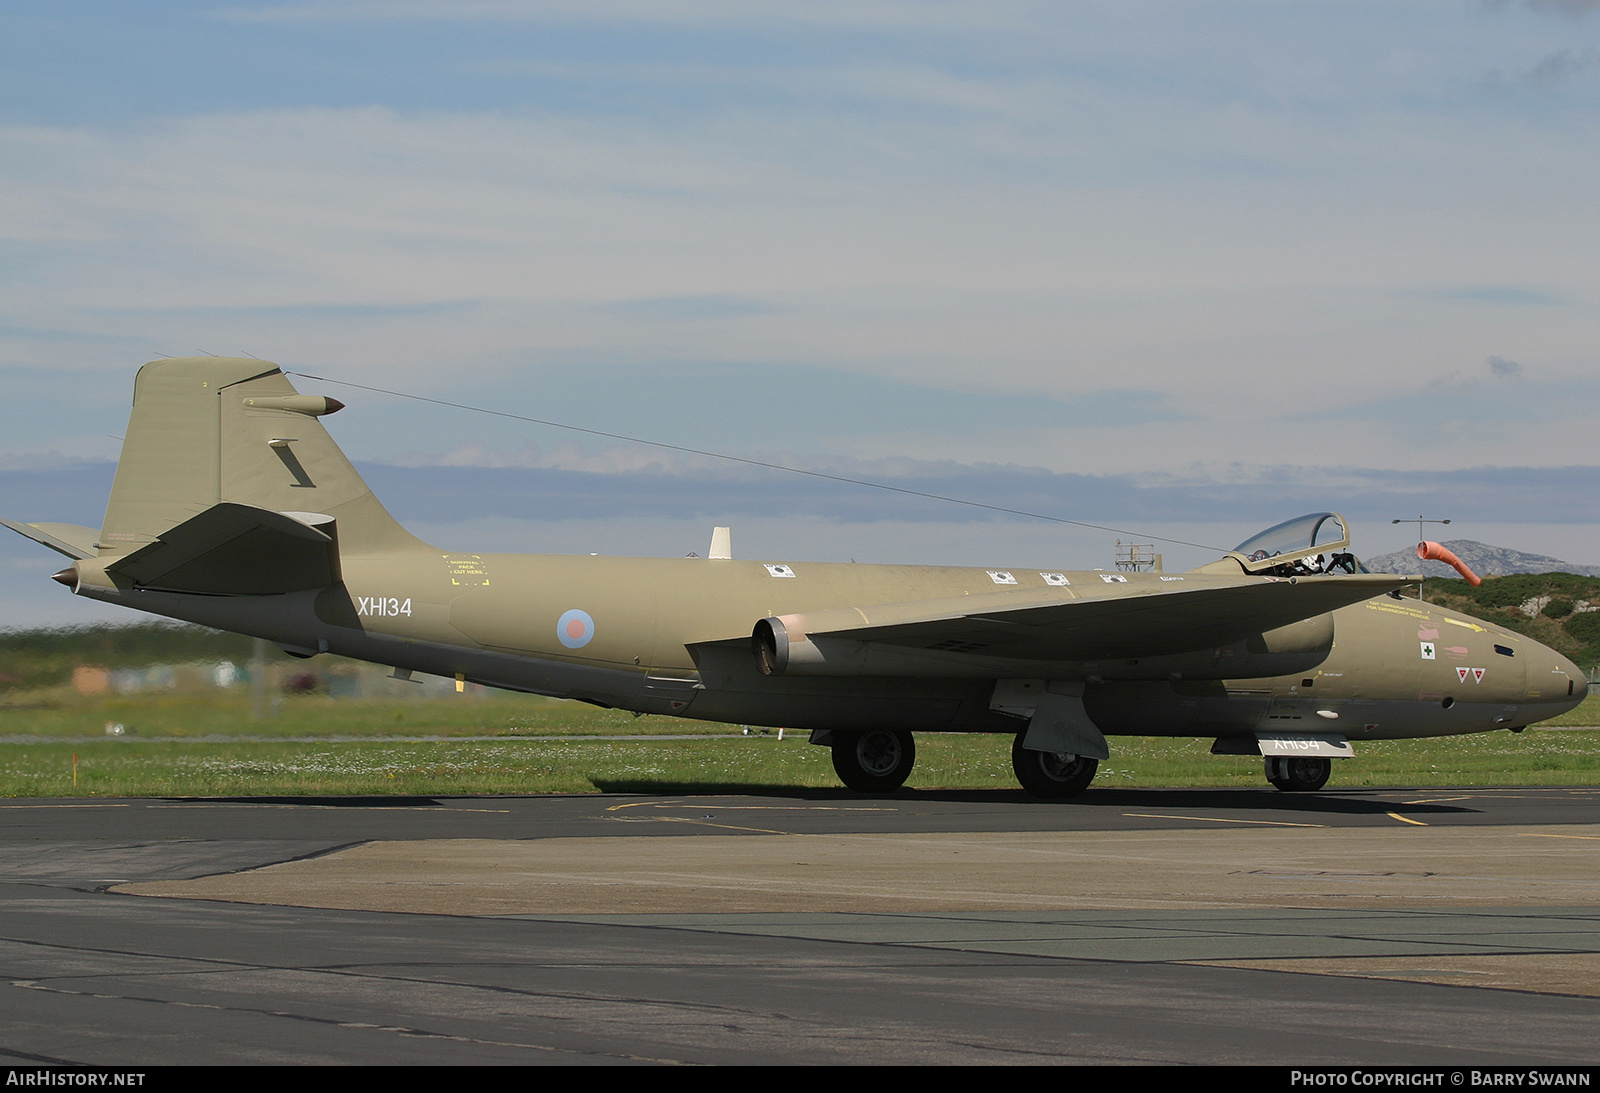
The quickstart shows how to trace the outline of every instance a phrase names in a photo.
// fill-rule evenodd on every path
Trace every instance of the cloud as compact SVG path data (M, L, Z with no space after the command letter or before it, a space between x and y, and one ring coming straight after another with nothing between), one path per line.
M1551 306L1567 304L1567 300L1546 288L1512 285L1483 285L1439 290L1433 290L1429 294L1437 294L1440 298L1510 306Z
M678 0L666 4L648 0L334 0L322 3L272 4L226 8L213 14L218 19L251 23L315 24L322 23L403 23L407 22L690 25L789 24L881 28L967 27L1017 22L1029 5L991 0L981 3L970 0Z
M751 315L770 314L776 307L770 302L735 294L699 294L684 296L650 297L612 301L597 305L596 310L602 313L621 313L669 321L737 318Z
M1555 15L1578 19L1596 11L1600 11L1600 0L1520 0L1520 5L1538 14ZM1479 0L1479 6L1489 10L1502 9L1510 5L1510 0Z
M1483 375L1476 370L1456 369L1445 375L1430 381L1427 387L1431 390L1474 388L1483 385ZM1520 379L1525 367L1519 362L1499 356L1488 356L1483 363L1491 381Z
M1545 57L1523 74L1522 79L1531 86L1549 87L1565 82L1568 78L1589 68L1595 64L1598 55L1592 49L1576 54L1570 49L1563 49Z
M1523 0L1527 7L1535 12L1557 14L1575 18L1579 18L1600 10L1600 0Z
M1596 220L1589 180L1600 175L1600 124L1586 114L1540 120L1462 92L1461 75L1504 47L1504 32L1462 20L1446 46L1412 9L1309 4L1285 21L1242 19L1229 7L1173 5L1156 21L1135 5L935 5L649 5L680 24L632 26L633 6L241 5L234 14L298 20L265 25L197 18L189 48L200 68L151 65L137 43L105 55L142 59L123 84L85 66L70 34L15 82L67 68L88 86L82 101L135 104L109 119L92 111L0 130L0 369L70 370L125 414L125 370L159 352L248 352L317 373L680 441L708 436L740 450L1018 462L1103 473L1354 447L1378 460L1437 459L1428 423L1401 431L1365 400L1508 345L1548 376L1593 372L1592 325L1582 303L1600 297L1600 275L1585 246ZM527 436L403 414L347 426L383 458L412 449L517 451ZM121 432L49 389L53 403L15 403L0 424L6 448L49 451L60 434ZM389 20L371 51L323 19ZM928 25L906 36L873 30L919 11ZM208 63L296 78L215 79ZM815 13L817 32L763 19L783 11ZM1306 405L1354 411L1325 428L1301 415ZM1529 58L1553 51L1548 28L1518 41ZM538 20L589 20L580 34Z
M585 429L684 447L742 454L773 451L775 445L806 452L813 461L819 452L849 450L864 436L892 449L899 439L933 436L942 442L995 429L1107 428L1137 423L1177 423L1194 416L1160 393L1126 389L1086 391L1067 397L990 388L970 380L957 389L845 370L776 362L723 363L686 362L667 368L651 365L598 365L553 371L540 387L537 413L523 416L576 427L568 432L529 422L520 429L525 438L508 445L519 454L508 458L506 439L515 432L496 431L455 447L450 462L476 462L488 466L553 466L537 439L566 446L573 439L593 445ZM643 445L644 460L676 460L686 454ZM412 465L438 460L437 447L432 453L412 450L399 458ZM407 436L439 435L421 429ZM308 379L306 389L323 390Z
M1072 520L1133 525L1130 534L1151 534L1184 522L1234 521L1247 531L1302 512L1330 508L1358 520L1384 521L1417 505L1450 508L1464 519L1486 522L1600 523L1600 467L1480 468L1448 472L1283 466L1236 481L1224 476L1153 478L1123 475L1078 475L1028 467L909 462L890 475L879 465L835 461L829 468L844 477L872 479L900 489L960 498ZM702 469L605 474L584 470L362 466L363 474L402 520L439 522L512 514L524 519L718 517L823 518L847 524L892 521L917 523L1014 522L1024 518L888 491L780 473Z

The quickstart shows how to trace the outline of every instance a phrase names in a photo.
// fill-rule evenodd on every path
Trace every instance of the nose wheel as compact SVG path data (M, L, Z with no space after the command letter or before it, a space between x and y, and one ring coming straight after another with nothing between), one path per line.
M862 732L835 731L831 751L833 766L841 781L850 789L865 793L888 793L899 789L908 778L915 762L915 748L912 734L905 731L870 730Z
M1290 757L1270 756L1265 759L1266 778L1273 786L1282 791L1315 791L1324 787L1331 774L1332 763L1330 759L1323 757Z
M1098 759L1074 754L1030 750L1022 746L1023 734L1019 733L1013 744L1012 753L1013 768L1019 782L1026 791L1035 796L1046 798L1067 798L1079 795L1089 786L1097 770Z

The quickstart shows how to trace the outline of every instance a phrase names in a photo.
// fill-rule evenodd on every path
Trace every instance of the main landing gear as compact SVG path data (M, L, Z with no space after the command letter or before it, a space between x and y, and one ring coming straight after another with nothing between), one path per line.
M1265 759L1266 779L1280 791L1315 791L1320 789L1329 781L1332 765L1331 759L1324 757L1295 757L1269 756Z
M1035 796L1047 798L1066 798L1078 796L1089 786L1097 770L1098 762L1095 758L1071 754L1030 750L1023 747L1024 731L1016 736L1012 749L1012 762L1017 779L1025 790Z
M915 762L915 747L911 732L878 729L859 732L835 731L832 738L831 751L833 766L841 781L850 789L865 793L888 793L899 789L908 778Z
M833 731L830 743L831 757L835 771L845 786L857 792L881 794L894 792L905 783L915 763L915 747L912 733L905 731L876 729L861 731ZM1089 786L1098 769L1098 759L1073 754L1035 751L1021 747L1024 733L1017 736L1012 749L1013 768L1020 785L1032 795L1043 798L1058 799L1078 796Z

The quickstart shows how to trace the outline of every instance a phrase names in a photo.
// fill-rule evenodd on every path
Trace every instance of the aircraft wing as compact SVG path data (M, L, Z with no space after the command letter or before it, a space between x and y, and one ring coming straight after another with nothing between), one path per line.
M106 566L107 573L134 581L135 585L172 591L222 595L268 595L326 587L342 579L333 519L320 514L280 512L224 501L162 533L156 540Z
M1026 602L1000 594L801 613L776 617L790 642L821 638L995 657L1035 660L1078 661L1168 655L1227 645L1415 583L1416 577L1362 574L1290 578L1254 578L1113 584L1100 595Z

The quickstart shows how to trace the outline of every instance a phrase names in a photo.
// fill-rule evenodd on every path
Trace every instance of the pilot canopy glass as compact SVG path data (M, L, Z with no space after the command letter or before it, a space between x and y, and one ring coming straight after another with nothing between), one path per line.
M1295 518L1269 528L1246 540L1228 553L1240 556L1249 569L1255 570L1266 564L1281 564L1320 553L1342 550L1349 545L1349 536L1342 518L1338 513L1320 512Z

